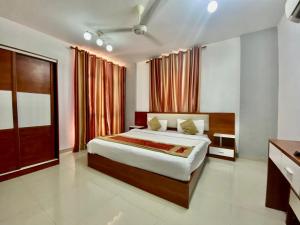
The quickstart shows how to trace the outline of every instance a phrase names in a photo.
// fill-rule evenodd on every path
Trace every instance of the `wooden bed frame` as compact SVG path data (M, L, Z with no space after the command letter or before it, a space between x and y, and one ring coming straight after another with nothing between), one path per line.
M106 174L153 194L170 201L185 208L189 208L189 204L205 163L205 160L191 175L190 181L186 182L174 179L138 168L130 166L117 162L96 154L88 153L88 166ZM209 115L209 129L205 132L211 140L213 145L216 140L214 137L214 133L222 133L235 134L235 113L173 113L175 114L186 114ZM135 112L135 125L139 125L144 127L147 126L147 114L151 112ZM176 129L176 128L168 127L168 129ZM165 114L163 113L157 113L160 114ZM171 113L165 113L168 114L173 114Z
M205 163L205 159L199 168L194 171L191 175L190 181L186 182L174 179L161 175L141 169L120 163L96 154L88 153L88 166L106 174L139 188L153 194L170 201L185 208L189 208L189 204Z

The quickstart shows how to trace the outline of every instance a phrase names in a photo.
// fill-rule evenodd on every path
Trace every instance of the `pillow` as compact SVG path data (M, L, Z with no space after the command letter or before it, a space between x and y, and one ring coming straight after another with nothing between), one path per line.
M189 119L181 123L180 124L180 125L184 133L192 135L196 135L194 134L198 133L198 131L193 121L194 120Z
M159 120L160 125L161 125L160 129L158 129L158 131L162 131L163 132L167 130L167 122L169 121L165 120ZM154 118L148 118L148 129L152 130L150 126L149 125L149 121L150 121Z
M198 134L203 135L204 131L204 120L193 120L194 124L196 127L198 131L197 135ZM181 133L185 133L184 132L181 126L179 125L183 122L187 120L179 119L177 119L177 132Z
M158 130L161 128L161 125L159 121L155 116L154 118L152 118L149 122L148 120L148 124L151 130L157 131Z

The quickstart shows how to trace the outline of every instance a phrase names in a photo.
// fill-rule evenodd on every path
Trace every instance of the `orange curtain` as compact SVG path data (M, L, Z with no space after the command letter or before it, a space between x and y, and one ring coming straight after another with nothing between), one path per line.
M185 52L180 52L177 54L171 54L168 56L164 56L161 58L157 58L150 60L150 111L155 112L199 112L199 99L200 65L200 51L201 47L195 47Z
M75 48L75 67L74 71L75 97L75 142L74 151L78 151L85 148L87 142L97 136L102 136L115 134L123 132L125 127L124 123L125 111L125 84L126 68L112 63L88 53L88 52Z

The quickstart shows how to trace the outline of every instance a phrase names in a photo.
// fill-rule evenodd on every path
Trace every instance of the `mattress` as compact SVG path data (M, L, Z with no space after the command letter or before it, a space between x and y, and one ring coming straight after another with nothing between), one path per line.
M124 164L142 169L162 175L182 181L190 181L191 173L199 167L204 160L207 153L208 145L211 143L209 139L206 135L190 135L174 132L165 132L153 131L146 129L133 129L125 133L120 134L127 137L137 138L169 144L189 146L194 146L192 151L188 157L186 158L153 151L145 149L140 149L137 147L107 141L95 138L89 142L87 146L89 153L96 154Z

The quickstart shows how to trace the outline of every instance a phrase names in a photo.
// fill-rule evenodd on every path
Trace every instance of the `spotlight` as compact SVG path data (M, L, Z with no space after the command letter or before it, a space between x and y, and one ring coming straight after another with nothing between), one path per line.
M214 13L217 9L218 8L218 4L217 1L210 1L207 7L207 11L210 13Z
M112 45L108 44L107 46L106 44L106 50L109 52L111 52L113 49Z
M102 39L100 38L99 37L96 41L96 44L101 47L104 43Z
M83 35L84 39L89 41L90 40L92 39L92 34L90 32L86 31Z

